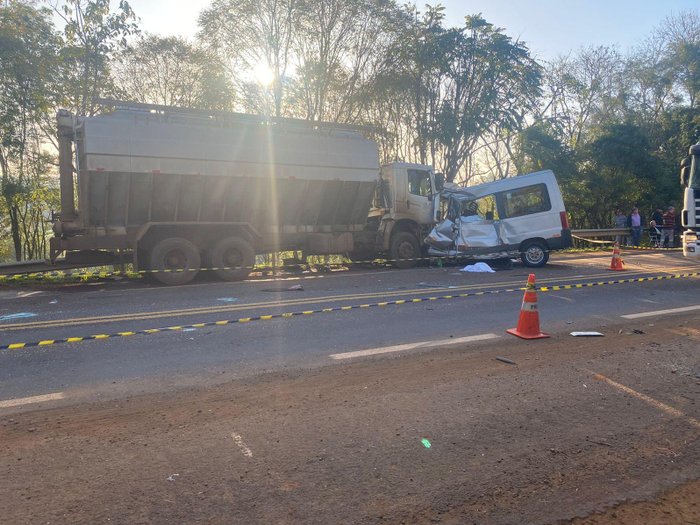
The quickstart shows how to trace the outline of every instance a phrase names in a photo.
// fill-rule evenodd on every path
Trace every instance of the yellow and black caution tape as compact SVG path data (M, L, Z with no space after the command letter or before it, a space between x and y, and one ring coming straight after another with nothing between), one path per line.
M76 272L55 270L7 275L0 275L0 283L13 283L31 281L49 282L78 281L85 281L93 279L105 279L117 277L129 279L140 279L147 275L193 272L250 270L252 272L270 271L290 269L298 269L299 264L289 266L256 265L250 266L192 268L182 269L164 269L129 271L80 271ZM299 263L306 266L315 267L341 268L362 265L389 265L399 262L431 262L441 266L446 264L469 260L478 259L479 255L457 255L453 256L434 256L403 259L378 258L359 261L347 261L327 263ZM613 241L602 241L584 238L573 235L574 238L601 246L588 248L572 248L557 251L563 253L574 253L593 252L612 248ZM621 248L632 250L674 251L681 251L681 248L664 248L621 246Z
M682 251L682 248L670 248L662 247L642 246L624 245L620 245L620 249L633 250L663 251ZM599 240L591 239L572 235L572 238L576 239L580 241L584 241L593 244L602 245L606 245L600 247L604 249L610 247L615 244L615 241ZM596 250L596 248L592 248L589 250ZM574 251L575 249L569 250Z
M620 248L623 249L630 250L665 251L671 251L676 252L683 251L681 247L674 248L662 247L640 246L625 245L621 245Z
M27 342L20 342L0 345L0 350L16 350L35 347L43 347L66 343L75 343L93 340L98 340L139 335L150 335L168 332L179 332L213 326L221 326L306 316L317 314L386 307L413 304L419 303L516 292L525 290L524 287L470 292L440 296L411 298L389 301L332 307L249 317L214 321L158 328L74 337ZM698 277L700 272L687 273L613 280L584 283L544 286L537 288L537 291L545 292L588 288L609 285Z
M572 234L572 238L582 241L588 242L592 244L596 244L609 245L614 244L614 241L600 240L591 239L577 236Z
M250 272L271 271L290 269L298 269L299 266L337 268L348 267L360 265L388 265L399 262L434 262L439 265L451 262L456 262L478 258L478 256L457 255L455 256L437 256L402 259L377 258L360 261L348 261L327 263L301 263L289 266L254 265L250 266L192 268L178 269L163 269L128 271L81 271L77 272L65 271L47 271L27 273L21 273L10 275L0 275L0 283L7 283L29 281L52 281L73 280L78 281L98 278L103 279L118 277L130 279L138 279L148 275L194 272L250 270Z

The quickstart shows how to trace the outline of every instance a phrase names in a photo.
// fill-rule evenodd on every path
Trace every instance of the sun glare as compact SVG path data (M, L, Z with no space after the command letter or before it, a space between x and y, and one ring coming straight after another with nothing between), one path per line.
M271 85L274 79L274 73L272 69L265 63L261 62L254 67L252 72L254 78L256 82L265 87L267 87Z

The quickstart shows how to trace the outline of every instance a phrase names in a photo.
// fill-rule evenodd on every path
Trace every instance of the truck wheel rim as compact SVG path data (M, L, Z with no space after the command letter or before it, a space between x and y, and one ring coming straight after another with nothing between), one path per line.
M179 249L174 249L167 252L164 258L164 265L165 269L183 269L187 267L187 257L183 251Z
M224 252L223 257L223 262L225 266L229 268L236 267L242 267L243 263L243 257L240 251L236 249L229 249Z
M414 257L414 250L412 244L409 242L402 242L399 246L398 253L399 259L409 259Z

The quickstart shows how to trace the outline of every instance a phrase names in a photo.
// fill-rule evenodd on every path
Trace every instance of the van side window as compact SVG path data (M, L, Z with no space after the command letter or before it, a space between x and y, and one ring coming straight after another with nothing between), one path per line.
M482 219L487 220L499 220L499 216L496 204L496 200L494 195L488 195L483 197L476 200L476 202L478 209L478 214Z
M427 196L431 195L430 173L428 171L412 169L407 169L408 181L408 190L412 195Z
M536 184L538 185L529 186L510 191L502 192L504 210L506 217L515 217L547 211L551 210L551 205L546 185L544 184Z

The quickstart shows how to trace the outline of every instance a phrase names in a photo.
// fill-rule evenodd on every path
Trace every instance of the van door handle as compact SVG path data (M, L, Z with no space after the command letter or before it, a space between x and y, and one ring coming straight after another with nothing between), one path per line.
M410 200L408 200L407 199L406 204L407 209L410 209Z

